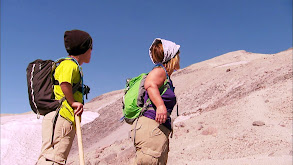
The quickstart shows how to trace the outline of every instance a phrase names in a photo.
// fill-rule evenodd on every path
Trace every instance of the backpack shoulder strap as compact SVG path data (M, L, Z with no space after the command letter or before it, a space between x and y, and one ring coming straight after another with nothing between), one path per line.
M69 57L64 57L60 58L55 61L55 65L59 64L63 61L66 60L70 60L76 63L79 69L80 74L81 78L81 82L79 83L82 83L83 77L83 73L82 72L79 64L76 60L76 59Z
M74 61L77 65L78 66L81 78L80 82L74 85L72 88L73 93L77 92L80 86L82 87L82 92L83 90L83 74L80 67L78 61L77 63L76 59L69 57L64 57L57 59L55 62L55 68L57 67L56 65L61 63L61 62L65 60L69 60Z
M165 67L160 63L156 64L153 68L153 69L157 67L162 67L164 70L166 74L167 79L171 79L170 78Z
M169 85L169 86L173 92L174 90L173 84L169 76L165 67L160 63L159 63L157 64L152 68L161 67L164 69L164 70L166 74L167 79L166 80L164 83L164 86Z

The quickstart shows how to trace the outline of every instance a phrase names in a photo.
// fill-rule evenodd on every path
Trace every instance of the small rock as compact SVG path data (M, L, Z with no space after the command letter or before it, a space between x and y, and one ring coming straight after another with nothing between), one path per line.
M185 112L181 114L183 115L181 116L187 116L187 113Z
M182 122L177 123L175 126L178 127L185 127L185 124Z
M187 128L186 133L189 133L189 129L188 130Z
M185 127L185 124L184 123L180 123L179 127L180 126L181 127Z
M212 127L208 127L208 128L202 131L202 135L213 135L217 134L217 129Z
M230 72L232 70L230 68L226 70L226 72Z
M115 162L117 157L117 153L114 153L110 154L103 159L109 164L114 163Z
M101 151L103 150L98 149L98 151L97 149L95 154L98 155L103 152Z
M286 124L288 123L281 121L283 122L281 122L278 124L282 127L286 127Z
M200 107L197 111L200 113L204 112L203 111L202 107L201 109Z
M204 127L200 124L196 126L195 128L196 130L200 130Z
M262 121L255 121L251 124L254 126L262 126L266 124Z

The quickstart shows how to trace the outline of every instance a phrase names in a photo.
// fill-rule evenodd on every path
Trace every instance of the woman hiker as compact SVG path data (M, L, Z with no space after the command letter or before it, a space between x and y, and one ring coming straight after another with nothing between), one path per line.
M143 165L141 164L162 165L168 164L167 163L169 148L169 136L172 130L171 125L171 120L170 115L173 109L176 104L176 97L174 92L174 88L171 81L170 77L174 71L180 69L180 61L179 52L180 45L177 45L173 42L164 39L156 38L153 42L149 50L149 54L152 61L156 66L149 73L145 81L144 86L146 90L146 93L144 97L145 102L150 97L151 103L148 107L144 112L142 116L138 118L137 124L133 124L132 130L136 129L134 137L135 146L136 150L136 164ZM163 86L165 81L168 81L169 87L163 95L160 94L159 88Z

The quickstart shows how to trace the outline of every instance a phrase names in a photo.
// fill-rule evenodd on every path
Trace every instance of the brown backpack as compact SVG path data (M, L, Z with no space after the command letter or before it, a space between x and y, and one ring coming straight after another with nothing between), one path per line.
M56 68L58 64L62 62L66 58L62 58L56 61L57 62L50 60L44 60L38 59L30 63L29 64L26 70L27 81L29 101L31 108L34 112L34 113L38 114L38 119L40 115L45 115L50 112L57 110L65 99L65 97L64 97L60 100L55 100L54 92L53 91L54 85L59 85L55 80L53 75ZM73 93L75 93L81 85L81 82L74 85L73 86ZM77 62L74 59L67 59L70 60Z

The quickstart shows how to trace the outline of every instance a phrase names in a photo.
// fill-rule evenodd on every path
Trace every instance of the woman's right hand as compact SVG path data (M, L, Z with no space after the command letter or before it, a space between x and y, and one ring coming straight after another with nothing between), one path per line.
M165 106L166 105L162 105L158 107L157 106L156 112L156 116L155 120L160 124L162 124L166 122L167 116L167 110Z

